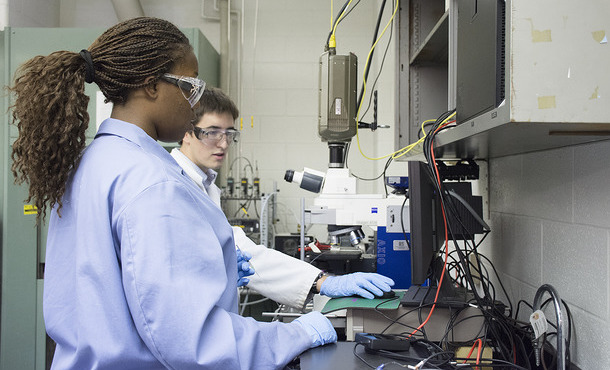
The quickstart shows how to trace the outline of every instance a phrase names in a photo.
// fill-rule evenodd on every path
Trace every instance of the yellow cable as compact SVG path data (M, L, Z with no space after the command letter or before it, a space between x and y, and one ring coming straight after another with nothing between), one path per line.
M393 159L398 158L404 155L421 143L423 142L427 135L424 128L425 123L436 121L433 119L422 122L421 129L423 137L416 141L392 153L376 158L371 158L364 154L360 145L358 125L359 115L366 92L366 79L363 74L363 97L358 108L356 116L356 133L358 148L361 154L366 158L370 160L380 160L392 156ZM395 8L391 17L380 35L370 49L364 69L365 72L368 65L373 51L379 41L383 36L395 17L396 14L399 7L399 0L397 0ZM349 1L348 5L341 14L333 26L332 24L333 0L331 0L331 21L332 33L329 42L329 47L334 48L336 45L335 35L337 26L346 13L353 0ZM455 114L455 111L451 116L447 117L443 122L444 123L448 122Z
M358 148L361 154L366 158L370 160L379 160L384 159L396 153L396 152L385 155L381 157L371 158L364 154L361 148L359 138L359 132L358 128L359 116L360 110L364 101L364 97L366 93L366 80L365 76L367 67L370 61L371 56L374 49L379 40L382 38L390 24L391 24L394 18L399 6L399 0L396 1L396 6L392 15L392 16L384 28L381 34L372 46L367 57L367 60L365 64L363 76L363 91L362 98L357 110L356 119L356 136L357 140Z
M407 153L419 144L423 142L427 135L424 128L425 124L429 122L435 122L435 119L431 119L422 122L421 130L424 136L414 143L410 144L405 147L398 150L391 155L393 159L399 158ZM456 115L456 111L449 116L441 122L441 125L446 123L450 121Z
M329 48L335 48L336 46L335 34L337 26L343 17L346 13L347 10L350 6L353 0L350 0L348 4L343 11L335 23L333 27L332 33L329 42Z
M392 154L392 158L395 159L400 157L406 154L407 153L419 144L424 140L427 134L424 128L426 123L432 122L436 121L434 119L430 119L422 122L421 126L422 138L418 139L419 140L406 146L400 149L393 153Z

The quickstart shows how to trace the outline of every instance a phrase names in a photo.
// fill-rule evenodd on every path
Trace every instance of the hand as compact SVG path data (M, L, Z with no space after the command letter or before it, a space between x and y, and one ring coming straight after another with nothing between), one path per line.
M237 257L238 279L238 287L246 286L249 282L249 280L246 276L253 275L255 273L254 269L250 263L248 262L252 257L248 252L244 252L239 249L236 250Z
M330 343L333 343L337 341L337 334L334 328L328 319L318 311L314 311L301 316L292 322L299 324L306 331L310 338L312 343L310 347L311 348Z
M388 292L394 284L393 280L385 276L375 273L366 273L359 272L340 276L328 276L323 282L320 289L320 294L332 297L339 297L355 295L359 295L365 298L372 299L376 296L381 296L384 291Z

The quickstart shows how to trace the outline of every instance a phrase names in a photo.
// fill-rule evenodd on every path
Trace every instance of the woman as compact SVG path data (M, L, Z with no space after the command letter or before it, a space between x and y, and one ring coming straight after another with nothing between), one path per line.
M173 24L160 19L141 17L120 23L107 30L89 48L78 53L63 51L34 58L19 68L12 90L16 97L12 112L20 134L13 146L13 172L18 181L29 183L29 195L43 217L51 206L44 285L44 315L47 332L57 345L52 367L56 369L269 369L282 367L305 349L337 340L336 334L327 319L318 313L308 314L289 324L257 322L237 315L237 272L235 248L231 229L222 213L181 170L174 160L156 140L169 142L181 140L188 128L205 83L197 78L198 64L188 40ZM102 123L93 142L84 151L88 98L84 93L84 82L97 84L107 100L113 103L112 117Z

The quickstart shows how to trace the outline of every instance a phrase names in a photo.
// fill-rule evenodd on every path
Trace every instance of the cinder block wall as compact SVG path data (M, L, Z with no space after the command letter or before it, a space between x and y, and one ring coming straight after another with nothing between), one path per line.
M561 298L566 301L573 315L572 354L574 363L582 369L610 369L609 281L610 203L610 141L596 143L527 154L498 158L490 161L490 205L492 224L491 254L515 305L521 298L531 303L538 287L543 284L551 284L557 289ZM532 312L522 306L523 319ZM555 321L552 314L550 320Z

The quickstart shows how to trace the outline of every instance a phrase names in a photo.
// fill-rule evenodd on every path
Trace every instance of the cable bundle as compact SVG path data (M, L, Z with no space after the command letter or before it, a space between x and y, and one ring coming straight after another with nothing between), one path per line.
M519 322L517 319L518 311L513 318L513 307L509 300L507 307L498 300L496 288L492 282L490 273L486 266L490 265L504 295L508 300L508 295L496 269L488 258L478 252L478 248L491 230L487 224L479 218L484 227L483 237L477 242L461 218L458 209L459 198L448 190L439 171L434 151L434 141L437 134L450 126L455 121L451 121L456 111L449 111L444 113L431 125L430 129L423 139L423 151L427 164L427 171L440 198L445 236L445 245L442 251L445 259L439 285L439 292L441 283L467 288L472 291L474 298L471 303L480 309L485 322L486 331L477 338L473 338L473 349L476 342L481 346L492 346L497 360L504 362L510 368L530 368L530 359L533 353L530 342L532 330L528 323ZM446 332L440 344L445 351L464 344L450 342L450 334L455 326L461 322L457 320L459 310L453 313ZM426 339L425 331L423 327L433 311L433 306L428 317L411 335L417 334ZM442 281L444 276L451 277L449 281ZM568 347L570 336L568 335Z

